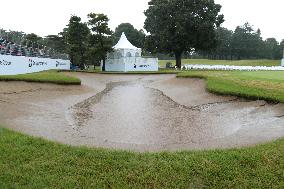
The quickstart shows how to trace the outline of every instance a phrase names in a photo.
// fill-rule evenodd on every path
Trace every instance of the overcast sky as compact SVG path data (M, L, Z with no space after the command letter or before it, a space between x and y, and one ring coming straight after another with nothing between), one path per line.
M79 15L85 22L86 20L87 14L91 12L107 14L110 19L110 27L114 30L116 26L122 23L128 22L132 24L138 29L142 29L145 18L143 11L147 9L148 0L11 0L1 0L0 4L1 8L0 27L7 30L9 29L18 31L22 31L26 33L35 33L42 36L59 33L64 28L72 14ZM251 23L256 28L254 29L261 28L263 38L274 37L279 41L284 38L284 0L215 0L215 2L222 5L222 12L225 16L226 22L222 25L228 28L234 30L237 25L241 25L247 22Z

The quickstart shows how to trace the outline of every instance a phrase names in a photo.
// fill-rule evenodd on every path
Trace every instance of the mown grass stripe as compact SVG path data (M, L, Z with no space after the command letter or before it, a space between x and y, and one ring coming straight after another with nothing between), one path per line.
M208 91L219 94L224 95L230 95L242 97L249 99L260 100L265 100L273 102L284 102L284 71L275 72L275 71L248 72L232 71L186 71L178 74L177 77L186 78L202 78L207 80L207 87Z

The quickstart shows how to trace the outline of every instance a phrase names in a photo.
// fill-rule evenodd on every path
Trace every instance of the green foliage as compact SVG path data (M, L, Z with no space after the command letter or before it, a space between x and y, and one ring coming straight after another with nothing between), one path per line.
M109 20L107 16L103 14L90 13L88 16L89 19L88 24L91 28L92 33L90 37L90 44L92 48L90 49L90 53L99 58L99 60L103 60L103 72L105 69L105 65L106 57L107 53L112 51L113 38L112 37L113 32L109 29L108 22Z
M43 72L27 74L17 75L0 76L0 81L20 81L33 82L46 83L50 83L66 85L80 85L81 83L80 79L74 77L68 76L65 75L56 71L45 71Z
M219 55L219 56L221 55L227 59L228 59L228 56L231 56L231 45L233 34L233 32L225 28L219 27L216 32L217 38L217 47L214 53L215 56ZM217 57L220 59L223 57Z
M47 46L53 49L58 52L63 53L67 52L67 46L66 41L64 37L65 36L63 36L59 34L60 35L49 35L44 38L45 44Z
M267 144L249 148L242 149L203 151L188 151L172 153L168 152L156 153L134 153L123 151L118 151L72 147L34 138L0 128L0 188L27 188L31 189L36 188L279 188L283 187L284 153L284 139Z
M68 50L72 64L76 64L80 66L83 70L84 67L85 61L85 55L87 51L88 41L88 39L90 32L86 24L81 22L81 18L77 16L73 15L72 15L67 26L66 33L67 44ZM75 58L78 57L77 59Z
M7 31L3 29L0 28L0 38L2 38L8 41L11 41L18 44L22 44L24 41L24 39L26 35L24 32L14 31L10 31L12 30Z
M258 53L255 49L256 49L261 46L262 38L261 40L260 32L254 32L253 28L247 23L246 23L242 26L238 26L235 30L232 41L232 50L235 56L236 56L240 61L241 57L248 58L250 58L250 56L257 57Z
M265 40L262 39L260 29L255 31L249 23L246 23L242 26L237 26L234 32L222 27L216 30L217 40L217 44L216 48L210 51L198 51L197 53L203 57L207 57L211 59L224 59L228 60L228 59L232 60L237 59L237 60L246 59L272 59L276 60L276 59L280 60L282 58L282 54L284 47L284 40L280 43L274 38L269 38Z
M271 101L276 102L284 102L284 71L259 71L255 72L233 71L187 71L178 74L178 77L192 77L203 78L207 79L207 89L211 92L223 95L230 95L242 97L252 99L258 99Z
M126 35L128 40L135 46L139 48L144 48L145 34L143 30L138 30L134 28L134 26L129 23L123 23L119 25L118 25L116 29L115 30L114 35L115 39L114 44L116 44L120 38L122 33L124 32Z
M39 36L33 33L29 34L28 33L25 37L25 43L27 47L31 47L36 48L34 47L38 46L40 40L41 40L43 39Z
M201 0L182 0L184 1L176 0L169 1L167 0L151 0L149 3L149 8L145 12L146 18L144 27L151 35L147 39L147 44L150 50L158 52L169 53L173 52L175 54L177 67L181 67L181 56L184 51L191 51L193 48L197 50L204 50L209 49L215 46L215 30L223 21L223 15L219 14L221 7L221 5L213 3L215 1Z
M284 46L281 47L281 43L280 45L277 40L274 38L269 38L264 41L265 51L264 53L267 58L272 59L281 59L282 57L282 51L284 50ZM284 44L284 39L283 42Z

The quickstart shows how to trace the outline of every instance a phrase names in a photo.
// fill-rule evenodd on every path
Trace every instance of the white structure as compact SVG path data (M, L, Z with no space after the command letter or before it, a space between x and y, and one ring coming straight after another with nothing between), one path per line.
M265 66L239 66L221 65L184 65L182 68L182 70L231 70L248 71L284 71L284 67L278 66L273 66L269 67ZM282 62L283 64L283 61Z
M127 39L124 33L122 33L121 37L117 44L112 48L114 48L114 52L109 53L106 60L105 71L118 71L122 72L137 71L158 71L158 59L156 58L142 58L141 55L141 48L138 48L132 45Z
M38 72L48 70L54 69L63 70L70 70L70 61L68 60L55 59L45 58L29 57L21 56L1 55L0 56L0 75L14 75L30 73Z

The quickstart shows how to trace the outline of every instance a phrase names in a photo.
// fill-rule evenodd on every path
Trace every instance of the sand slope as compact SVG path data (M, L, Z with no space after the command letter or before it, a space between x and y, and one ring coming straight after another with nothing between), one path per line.
M198 79L179 79L172 75L110 75L77 73L73 75L82 79L82 86L62 86L47 84L39 84L20 82L0 82L0 122L9 128L31 135L45 138L51 140L73 145L85 145L95 147L102 147L140 151L155 151L168 150L226 148L246 146L273 140L284 136L284 104L269 104L264 101L249 101L233 97L216 96L205 91L205 81Z

